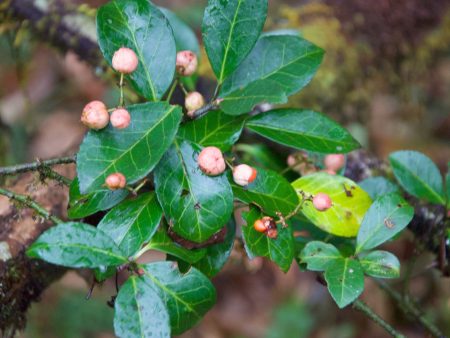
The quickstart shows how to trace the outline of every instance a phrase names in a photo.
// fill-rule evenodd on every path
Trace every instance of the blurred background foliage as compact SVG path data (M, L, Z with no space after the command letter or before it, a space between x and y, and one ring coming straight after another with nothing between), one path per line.
M266 30L285 29L297 32L326 50L324 62L314 80L300 93L290 99L289 105L310 108L326 113L342 123L371 151L384 160L389 152L399 149L417 149L431 156L444 171L450 156L450 2L446 0L380 0L376 1L356 0L278 0L270 1L270 12ZM28 21L10 20L6 14L9 1L0 1L0 132L0 165L14 164L40 157L44 158L74 153L85 131L79 122L80 111L87 101L101 98L108 103L116 102L118 93L110 72L101 67L91 67L72 53L63 54L36 37ZM385 333L350 308L339 312L324 288L316 282L314 274L302 272L295 265L286 276L269 263L256 259L249 262L238 245L224 272L214 279L218 292L218 303L198 327L182 337L281 337L384 337ZM105 305L115 286L107 282L88 302L83 298L88 286L78 274L70 273L46 291L42 300L31 309L28 328L23 336L27 338L112 337L112 310ZM393 284L411 290L429 316L450 335L450 283L432 269L424 269L433 259L425 253L418 254L412 236L407 233L393 245L388 243L387 248L400 258L406 271L414 277L404 286L400 280ZM81 29L86 36L95 38L95 8L106 1L30 0L41 9L69 9L65 19L74 30ZM363 298L384 318L410 337L425 337L420 327L404 318L387 296L368 280ZM273 151L271 143L249 146L248 142L262 142L252 134L244 134L245 143L235 147L245 161L258 161L258 165L283 171L288 149ZM200 35L200 27L205 1L183 0L159 0L157 4L171 8ZM198 89L209 94L213 87L211 70L207 62L202 62Z

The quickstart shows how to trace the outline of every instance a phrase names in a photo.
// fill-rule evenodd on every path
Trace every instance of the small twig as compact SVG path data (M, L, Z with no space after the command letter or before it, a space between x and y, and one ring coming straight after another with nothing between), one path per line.
M54 216L43 207L28 196L18 194L8 190L0 188L0 195L3 195L22 204L27 207L32 209L36 211L36 213L43 217L45 219L51 221L56 224L64 222L56 216Z
M384 329L387 332L394 337L400 338L405 336L399 332L374 312L367 304L360 300L357 300L353 302L353 308L361 312L374 322Z
M218 102L216 101L214 101L207 104L194 112L193 117L193 119L198 119L202 117L208 113L210 111L215 110L219 108Z
M216 100L218 96L222 85L220 84L219 83L216 87L214 92L212 101Z
M183 83L181 82L179 82L179 85L185 96L187 96L189 93L186 89Z
M177 85L179 81L178 82L178 78L175 78L175 80L173 82L169 92L167 96L166 102L170 102L171 99Z
M120 94L119 107L124 107L124 89L123 91L124 83L124 75L122 72L120 75L120 79L119 84Z
M434 337L438 338L445 337L438 327L428 319L422 313L411 300L409 296L406 297L401 295L401 294L392 288L386 283L377 279L373 280L390 296L394 299L396 304L402 312L406 315L412 316L414 318Z
M14 175L31 171L39 171L43 167L50 167L55 165L64 164L68 164L76 162L76 156L72 156L70 157L66 157L56 158L48 160L43 161L37 160L36 162L23 164L12 166L0 168L0 176L9 175Z

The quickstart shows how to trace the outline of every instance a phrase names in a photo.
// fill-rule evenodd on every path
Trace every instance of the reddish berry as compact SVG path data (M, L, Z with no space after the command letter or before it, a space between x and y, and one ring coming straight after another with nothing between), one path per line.
M260 219L259 219L255 221L253 225L255 230L262 233L266 232L267 230L265 223Z
M126 180L125 176L121 173L113 173L108 176L105 181L106 186L111 190L116 190L125 188L126 184Z
M196 110L204 106L205 105L205 101L202 95L198 92L191 92L186 96L185 101L185 107L187 111L187 115L192 118L194 117L194 114Z
M278 235L278 232L276 228L272 229L267 230L267 231L266 235L270 238L272 239L276 239Z
M182 76L189 76L194 74L197 68L198 64L197 56L194 52L187 50L183 51L181 51L177 53L176 62L176 69L178 74Z
M317 193L313 198L313 204L315 208L319 211L325 211L329 209L332 205L332 202L329 196L330 195L328 195L324 193Z
M245 186L252 182L256 179L257 175L257 170L245 164L242 164L235 167L234 166L233 173L233 178L235 183L242 186Z
M215 176L220 174L224 172L226 168L225 159L224 161L223 155L220 149L216 147L207 147L203 149L200 153L198 157L198 164L201 170L206 174L211 176Z
M138 65L138 58L136 54L133 50L128 48L122 47L114 53L112 60L112 66L116 71L124 74L128 74L134 72Z
M345 156L342 154L329 154L331 155L326 155L324 159L324 164L326 168L335 172L337 172L344 166L345 162Z
M131 118L129 113L126 109L122 108L117 109L112 112L110 119L112 126L119 129L123 129L128 127L130 123Z
M139 276L143 276L145 274L145 270L141 268L138 268L136 271L137 275Z
M103 102L99 101L92 101L85 106L82 112L81 118L81 122L89 128L97 130L102 129L107 126L109 120L109 116L107 108Z

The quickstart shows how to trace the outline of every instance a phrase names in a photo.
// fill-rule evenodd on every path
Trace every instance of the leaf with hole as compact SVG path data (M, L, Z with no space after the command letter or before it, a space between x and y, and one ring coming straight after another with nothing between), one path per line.
M291 184L298 192L300 200L304 200L301 210L301 212L308 220L321 229L336 236L349 237L353 237L357 235L361 223L366 212L369 208L372 202L368 194L350 179L337 175L331 175L321 172L301 177ZM311 202L311 198L318 193L323 193L328 194L332 202L332 206L325 211L318 211Z
M360 147L359 143L352 137L350 133L338 124L324 115L310 110L290 109L277 109L262 113L253 117L246 122L246 127L262 136L278 143L298 149L324 153L346 153Z
M432 203L445 205L445 202L442 177L438 168L431 159L421 153L414 151L400 151L390 154L389 159L391 165L395 176L401 186L409 193L419 198L422 198Z
M91 130L83 140L77 158L77 168L81 194L101 189L108 175L119 171L126 177L128 185L134 183L145 177L156 165L174 140L182 114L179 106L171 106L164 102L138 104L127 107L131 115L131 124L125 129L117 129L110 126L100 131Z
M132 49L138 57L138 67L134 72L127 76L137 91L147 99L155 101L160 99L170 86L175 72L176 54L175 40L169 22L161 11L148 0L112 0L99 8L97 15L97 33L99 46L107 62L111 64L113 55L119 48L124 47Z
M338 250L334 245L326 243L319 241L311 241L304 247L300 254L300 263L307 263L307 269L313 271L324 271L338 259L343 257Z
M212 307L216 301L216 292L214 287L207 277L196 269L192 267L184 274L179 271L176 263L167 261L152 263L143 266L145 273L145 280L158 294L161 299L165 302L169 315L172 334L180 334L197 324L200 320Z
M396 256L389 252L379 250L381 251L373 251L359 255L358 259L366 275L371 276L377 278L398 278L400 275L400 262Z
M365 215L357 236L357 240L356 253L374 248L392 238L406 227L412 219L414 215L414 208L407 203L401 196L395 193L393 193L382 196L375 201Z
M107 233L127 256L131 256L135 254L145 242L149 241L158 228L162 215L162 211L154 193L144 193L134 199L129 199L123 202L108 212L98 225L97 228Z

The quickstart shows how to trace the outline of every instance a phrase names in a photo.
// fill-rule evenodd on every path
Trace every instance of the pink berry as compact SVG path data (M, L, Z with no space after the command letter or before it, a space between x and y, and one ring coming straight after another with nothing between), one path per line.
M100 101L92 101L86 105L83 109L81 117L81 122L89 128L97 130L102 129L108 125L109 121L109 116L106 105Z
M112 66L116 71L124 74L128 74L134 72L138 65L138 59L136 53L131 49L124 47L122 47L114 53L112 60Z
M245 186L249 184L255 180L257 176L257 170L245 164L242 164L235 167L234 166L233 173L233 179L235 183L241 186Z
M194 117L194 114L196 110L204 106L205 102L205 101L202 95L198 92L191 92L186 96L185 101L185 107L187 111L187 115L192 118Z
M201 170L206 174L212 176L216 176L224 172L226 168L225 160L224 159L222 153L220 149L216 147L211 146L203 149L200 153L198 157L198 164Z
M131 118L129 113L126 109L122 108L117 109L112 112L110 119L112 126L119 129L123 129L128 127L130 123Z
M345 156L342 154L329 154L331 155L326 155L324 159L324 163L326 168L335 172L337 172L344 166L345 162Z
M319 211L325 211L329 209L332 205L332 202L329 196L330 195L328 195L324 193L317 193L313 198L313 204L315 208Z
M194 74L197 68L198 64L197 56L194 52L187 50L183 51L181 51L177 53L176 62L176 69L178 74L182 76L190 76Z
M105 182L106 186L111 190L116 190L125 188L126 184L126 180L125 176L121 173L118 172L116 173L111 174L106 178Z

